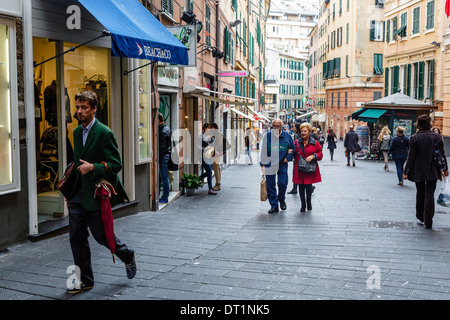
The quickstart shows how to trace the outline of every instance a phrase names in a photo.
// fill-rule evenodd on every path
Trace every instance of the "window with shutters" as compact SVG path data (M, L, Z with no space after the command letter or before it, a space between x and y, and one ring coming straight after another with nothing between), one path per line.
M373 41L384 41L384 29L385 25L384 21L378 21L372 20L370 23L370 40Z
M173 0L161 0L161 10L172 16L173 14Z
M383 54L374 54L374 74L377 75L382 75L383 73Z

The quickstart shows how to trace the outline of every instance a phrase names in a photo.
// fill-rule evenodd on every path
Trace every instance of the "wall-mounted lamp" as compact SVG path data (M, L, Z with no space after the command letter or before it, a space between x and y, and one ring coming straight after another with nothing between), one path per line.
M441 44L435 41L431 41L433 42L429 43L437 47L438 48L439 48Z
M235 27L241 23L243 22L241 20L237 20L235 21L234 21L230 23L230 27Z

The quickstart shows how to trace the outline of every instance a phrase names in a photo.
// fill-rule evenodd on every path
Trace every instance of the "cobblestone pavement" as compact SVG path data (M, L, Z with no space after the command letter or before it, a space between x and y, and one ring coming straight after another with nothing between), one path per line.
M382 161L357 160L356 167L346 167L341 142L336 150L335 161L331 161L327 149L320 164L323 182L316 185L312 200L313 210L301 214L298 195L287 195L287 210L276 214L268 215L269 203L259 201L259 165L246 165L243 159L222 171L223 189L215 196L207 194L206 188L198 190L195 196L183 196L159 212L143 212L115 220L115 230L120 239L136 250L138 271L135 279L127 280L124 265L117 259L114 265L108 250L90 238L95 279L94 289L75 295L66 294L67 269L73 262L67 234L32 243L25 243L9 248L9 252L0 256L0 299L119 300L155 300L162 299L185 300L295 300L313 299L390 300L413 300L450 299L450 269L449 265L450 215L446 208L437 206L433 229L429 230L416 222L414 210L415 204L415 186L410 182L398 187L394 163L390 163L390 172L384 171Z

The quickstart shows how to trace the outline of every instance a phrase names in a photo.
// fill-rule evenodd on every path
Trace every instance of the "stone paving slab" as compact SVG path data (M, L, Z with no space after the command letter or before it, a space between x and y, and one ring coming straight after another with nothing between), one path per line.
M319 163L323 182L316 184L312 202L313 210L300 214L299 195L287 195L287 210L273 215L267 214L268 202L259 201L259 165L248 166L242 159L222 171L222 190L215 196L208 195L206 189L199 189L193 197L182 196L159 212L143 212L115 220L115 231L122 241L136 249L138 272L132 281L126 278L124 265L118 260L113 264L110 253L91 238L92 260L96 284L92 290L71 296L65 293L67 269L73 262L67 234L36 242L25 243L9 248L9 252L0 256L0 300L200 300L445 300L450 298L450 209L437 206L433 229L427 230L415 220L415 185L409 181L398 187L394 164L390 163L391 171L385 172L381 161L358 160L355 167L346 167L341 143L339 142L334 161L330 161L327 149L324 153L324 159Z

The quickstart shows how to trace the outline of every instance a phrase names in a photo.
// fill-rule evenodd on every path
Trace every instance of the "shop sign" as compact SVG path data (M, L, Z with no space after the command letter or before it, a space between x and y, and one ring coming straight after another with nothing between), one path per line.
M231 71L219 71L219 76L224 77L247 77L249 74L248 70L233 70Z
M162 67L162 66L158 68L158 84L160 85L173 86L178 86L179 84L179 68L177 67L172 67L166 66L168 67Z
M182 44L188 48L188 62L187 67L197 67L197 49L196 51L197 43L197 34L195 25L184 25L182 26L165 26Z

